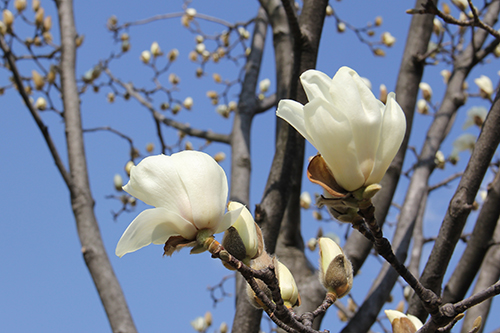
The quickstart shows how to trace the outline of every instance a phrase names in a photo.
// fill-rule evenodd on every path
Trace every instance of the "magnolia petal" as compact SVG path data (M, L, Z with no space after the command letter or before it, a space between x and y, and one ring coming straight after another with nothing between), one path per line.
M228 211L232 211L241 208L240 215L236 221L232 226L237 230L239 236L243 242L246 250L246 254L249 258L253 258L257 254L259 243L257 232L254 219L252 215L248 209L242 204L234 201L229 203L228 207Z
M166 208L167 210L178 213L187 220L192 220L191 211L191 205L182 181L177 172L176 160L186 152L181 152L170 156L160 155L147 157L131 170L130 180L123 188L126 192L149 205ZM186 169L190 166L184 166Z
M415 315L408 314L407 317L413 324L415 327L417 331L423 326L423 324L418 317L414 316Z
M215 234L225 231L235 223L239 217L244 207L243 204L242 206L233 210L229 211L225 214L224 215L221 220L218 224L216 229L214 233Z
M210 155L196 151L186 151L172 155L175 159L175 168L178 175L182 182L184 193L186 194L188 202L190 202L192 220L195 226L199 229L208 229L215 230L224 212L226 203L228 190L227 179L224 170L220 166Z
M276 115L289 123L293 127L308 141L313 145L315 145L313 138L307 132L304 120L304 106L296 101L286 99L280 101L277 108Z
M320 71L314 70L307 70L300 76L300 80L305 91L309 101L317 97L321 97L331 103L331 98L329 90L332 80L329 76L324 73Z
M342 193L343 189L339 186L324 160L321 155L315 155L310 161L307 170L307 176L310 181L319 185L331 195L335 198L341 198L346 196Z
M327 237L321 237L318 239L320 259L320 264L321 272L325 273L333 259L339 255L343 255L343 252L339 245L331 239Z
M388 94L386 109L383 116L379 145L376 152L375 163L373 170L366 182L367 185L380 182L392 161L397 153L402 142L406 131L406 119L403 111L395 99L395 94L392 92Z
M315 98L304 106L304 111L306 128L308 133L314 133L315 143L316 148L320 151L326 163L340 186L349 191L355 190L362 186L365 180L363 175L360 170L352 133L349 123L345 115L335 110L332 105L320 98Z
M171 236L179 235L188 240L196 238L197 229L190 223L177 214L164 208L153 208L141 212L132 222L124 232L117 245L115 252L117 256L121 257L127 253L133 252L152 243L157 244L165 243Z

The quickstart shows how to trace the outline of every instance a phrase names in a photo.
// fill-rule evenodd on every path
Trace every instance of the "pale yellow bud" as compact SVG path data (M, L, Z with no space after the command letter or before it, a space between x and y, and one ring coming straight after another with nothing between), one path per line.
M300 299L298 289L295 281L292 274L286 266L277 260L276 259L277 264L276 271L282 298L286 307L291 308L300 305Z
M113 103L115 100L115 94L113 92L109 92L107 95L107 100L109 103Z
M14 6L18 12L22 12L27 6L27 1L25 0L15 0L14 5Z
M204 43L200 43L196 45L195 49L198 54L202 54L206 49L206 47Z
M128 176L130 177L130 173L132 168L136 165L135 164L132 160L129 160L126 164L124 168Z
M195 72L195 74L197 78L201 78L204 74L203 68L199 67L198 67Z
M179 53L178 49L171 49L173 50L169 51L168 56L167 56L169 60L170 61L172 62L176 60L179 54Z
M349 260L345 256L340 246L331 239L324 237L318 238L318 243L320 251L320 280L322 284L327 290L329 292L335 294L339 298L343 297L351 290L352 286L353 275L352 266Z
M44 41L48 44L50 44L52 42L53 38L51 33L47 31L42 34L42 35L44 39Z
M196 9L192 8L187 8L185 12L186 16L191 19L192 19L196 16L197 12Z
M123 181L123 180L120 174L115 174L113 180L115 189L118 191L122 191Z
M152 153L154 149L154 144L152 143L148 143L146 146L146 150L148 153Z
M178 113L181 109L181 106L179 104L175 104L172 108L171 110L174 115Z
M219 332L222 333L227 333L228 331L228 325L224 322L222 322L219 328Z
M367 33L368 37L369 35L370 37L375 35L375 31L371 30L368 30Z
M220 38L223 43L225 47L229 46L230 42L230 36L228 32L226 31L222 33Z
M337 315L340 321L343 322L347 322L349 319L345 313L343 311L339 310L337 311Z
M153 56L154 57L155 57L159 56L163 54L160 48L158 43L156 41L154 42L153 42L150 48L150 51Z
M202 35L198 35L195 37L195 41L197 44L205 42L204 41L204 37Z
M433 31L435 35L440 36L444 31L444 29L440 19L438 18L434 18L433 23Z
M49 71L47 75L47 81L49 84L53 84L55 82L56 76L56 70L55 66L51 66Z
M122 40L121 48L122 52L126 52L129 51L130 47L131 46L129 41L127 40L123 41Z
M183 15L181 18L181 24L186 27L189 27L191 20L187 15Z
M11 29L14 21L14 17L12 13L12 12L7 9L4 9L3 12L3 21L8 30Z
M446 168L445 167L445 162L446 162L444 154L443 155L442 151L437 151L435 155L434 163L435 163L437 168L442 169Z
M193 105L193 99L191 97L188 97L184 100L183 104L184 108L188 109L186 110L191 110L191 109Z
M50 30L52 26L52 21L51 16L47 16L47 18L46 16L43 22L43 30L46 31L50 31Z
M207 326L208 327L210 327L212 324L212 316L211 312L207 311L205 314L204 319Z
M218 153L214 155L214 160L219 163L225 160L226 156L225 153L222 152L218 152Z
M212 76L214 81L217 83L221 83L222 81L222 79L220 75L221 74L215 73Z
M425 115L429 113L429 106L426 100L424 99L419 99L417 103L417 112L421 114Z
M379 88L380 93L379 96L379 100L383 103L385 104L387 101L387 96L388 92L387 87L383 84L381 84Z
M485 99L489 99L491 100L493 92L494 92L492 81L487 76L483 75L482 75L478 78L474 79L474 81L479 88L480 90L480 96Z
M183 149L188 150L193 150L193 144L189 141L188 140L185 144L185 148Z
M337 31L340 33L344 32L346 28L346 27L345 23L341 22L340 21L337 25Z
M300 198L300 206L305 209L309 209L312 201L310 194L306 191L305 191L301 193Z
M44 19L44 8L42 7L40 7L37 11L35 15L35 24L40 27L41 26L42 26Z
M218 93L216 91L210 90L211 91L207 91L206 96L209 98L213 99L218 98Z
M32 70L32 79L36 90L42 90L44 86L45 82L44 78L35 70Z
M107 25L108 29L112 30L115 29L118 22L117 16L113 15L108 19Z
M220 58L223 58L226 54L226 49L222 47L219 47L216 51Z
M422 95L423 97L426 101L430 101L432 98L432 89L430 85L424 82L421 82L419 85L420 90L422 91Z
M331 16L335 13L334 12L333 8L329 5L327 5L326 10L326 16Z
M151 55L150 51L146 50L145 50L141 53L140 58L140 59L144 64L148 64L150 60L151 56Z
M381 50L383 49L377 48L373 50L373 53L374 55L382 57L385 56L385 51Z
M2 35L2 36L6 34L7 30L7 28L3 21L0 21L0 35ZM28 45L31 43L28 43L28 37L26 40L26 44Z
M75 40L76 47L80 47L83 43L85 36L83 35L78 35Z
M191 61L196 62L198 59L198 53L196 51L192 51L188 54L190 55L188 56Z
M38 10L40 7L40 0L33 0L32 3L32 9L34 12L38 11Z
M35 103L35 108L36 108L41 111L46 110L47 106L47 102L46 101L43 97L38 97Z
M322 220L322 215L318 210L317 212L316 210L312 212L313 218L319 221Z
M494 49L493 53L496 58L499 58L500 56L500 44Z
M375 21L374 25L377 26L381 26L383 22L383 18L381 16L377 16L375 19Z
M164 102L160 104L160 109L164 111L170 108L170 107L169 103L165 102Z
M174 85L177 85L180 81L180 79L176 74L172 73L169 76L169 82Z
M190 323L194 330L200 333L201 333L205 332L208 327L206 324L204 317L197 317L196 319L190 322Z
M467 8L469 7L468 4L467 0L451 0L454 5L460 10L463 11Z
M250 36L249 32L243 27L239 27L238 30L238 32L243 39L248 39Z
M136 205L136 201L137 202L135 197L133 197L129 196L127 202L130 206L134 207Z
M229 112L235 111L237 108L237 103L234 101L230 101L228 105Z
M451 71L450 71L446 69L442 69L440 73L443 78L443 82L446 84L448 84L449 79L451 76Z
M128 41L130 38L128 34L129 33L122 33L120 37L121 41Z
M203 58L203 62L206 62L210 60L210 52L208 50L204 50L201 54L202 58Z
M268 78L267 78L260 81L259 86L260 92L264 93L267 92L270 86L271 82Z
M447 15L450 15L451 11L449 5L447 3L443 3L442 6L442 12Z
M220 59L219 54L217 53L213 53L212 56L212 60L215 62L213 63L218 63Z
M228 105L221 104L216 107L216 112L225 118L228 118L230 114L229 110L227 106Z
M245 50L245 55L248 56L249 56L251 52L251 48L249 47L248 46Z
M392 331L397 333L402 332L410 333L414 333L420 329L423 325L417 317L410 315L406 315L399 311L393 310L385 310L385 313L391 323L392 327Z
M308 242L307 243L307 247L308 247L310 251L315 251L315 250L317 246L317 239L315 238L310 238Z
M385 45L388 47L389 47L393 46L397 39L388 32L384 32L381 36L381 39L384 45Z

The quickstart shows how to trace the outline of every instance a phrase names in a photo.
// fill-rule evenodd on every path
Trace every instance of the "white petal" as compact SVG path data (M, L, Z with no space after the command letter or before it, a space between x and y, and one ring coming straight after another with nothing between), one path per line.
M147 157L141 161L138 165L132 168L131 172L130 181L123 188L126 192L150 205L157 207L163 207L173 212L178 212L181 216L187 220L192 221L191 209L188 197L182 181L177 172L174 155L171 156L161 155Z
M283 119L289 123L293 127L308 141L313 145L315 144L311 136L308 134L305 126L303 105L295 101L286 99L280 101L276 112L277 116Z
M245 206L238 202L229 202L228 211L240 209L240 214L238 218L232 226L238 231L238 234L243 242L247 251L247 257L253 258L257 254L258 248L258 239L254 218L250 212Z
M423 326L423 324L418 317L417 317L413 315L408 314L407 317L414 325L417 331Z
M400 318L406 317L407 316L403 313L399 311L395 310L386 310L384 311L386 315L391 323L392 325L392 323L395 319Z
M225 231L235 223L239 217L244 207L245 206L243 206L230 211L229 211L223 216L221 220L217 226L217 228L214 233L215 234Z
M388 96L386 107L382 122L382 126L380 134L380 142L376 152L375 163L373 170L370 176L366 181L366 185L380 182L392 161L397 153L402 142L406 131L406 119L403 111L395 99L395 95L392 91Z
M333 259L339 255L344 253L343 252L339 245L331 239L327 237L320 237L318 240L320 255L320 266L323 273L325 273Z
M214 230L218 228L217 225L220 221L225 209L227 198L228 188L226 174L220 165L208 154L196 151L186 151L171 155L175 162L175 168L182 182L184 190L191 205L192 213L192 221L198 229L209 229Z
M345 115L338 111L330 104L320 98L316 98L304 106L305 121L307 132L312 134L316 147L323 157L338 183L347 190L355 190L362 186L364 182L364 177L360 170L352 134L349 122Z
M175 235L179 235L187 239L194 239L197 232L196 228L190 223L175 213L171 212L164 208L156 208L143 211L136 217L124 232L117 245L115 252L117 256L121 257L127 253L133 252L152 243L157 244L161 244L166 242L168 238Z
M320 71L314 70L306 70L300 77L300 79L309 101L317 97L320 97L327 100L327 101L331 102L329 90L332 80L329 76L324 73Z

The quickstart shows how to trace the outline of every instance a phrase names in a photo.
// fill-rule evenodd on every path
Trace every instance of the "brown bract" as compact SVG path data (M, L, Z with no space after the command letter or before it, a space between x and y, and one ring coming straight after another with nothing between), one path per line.
M335 198L343 198L347 196L348 192L339 185L336 181L334 177L323 158L319 153L311 159L307 171L307 176L310 181L321 186L331 195Z
M175 251L179 251L180 250L184 247L193 247L193 252L196 248L194 247L198 244L196 240L188 240L184 238L181 236L171 236L167 241L165 244L164 249L164 255L171 256ZM206 250L201 251L202 252Z

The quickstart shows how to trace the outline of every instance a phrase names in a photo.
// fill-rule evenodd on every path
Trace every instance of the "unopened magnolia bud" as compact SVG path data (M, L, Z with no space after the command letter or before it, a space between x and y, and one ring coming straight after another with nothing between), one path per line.
M479 88L480 90L480 95L482 98L491 100L492 95L494 91L492 81L487 76L483 75L482 75L478 78L474 79L474 81Z
M225 153L221 152L218 152L218 153L214 155L214 157L215 161L219 163L225 160L226 156Z
M184 149L187 150L193 150L193 145L190 141L186 141Z
M280 262L281 261L276 260L277 264L276 269L276 273L278 280L282 298L286 307L291 308L300 305L300 299L298 289L295 281L292 274L286 266Z
M362 198L366 200L366 199L370 199L374 197L373 196L381 190L382 186L379 184L372 184L364 188L364 190L362 194Z
M151 56L151 55L150 51L146 50L145 50L141 53L140 58L140 59L143 63L148 64L150 60Z
M160 104L160 109L164 111L170 108L170 107L169 103L165 102L164 102Z
M445 84L448 84L449 79L451 76L451 71L450 71L446 69L445 69L440 72L440 73L443 78L443 80Z
M220 38L223 43L225 47L229 46L230 42L230 36L228 32L226 31L225 31L221 34Z
M52 26L52 21L51 16L47 16L47 18L46 16L43 22L43 30L46 31L50 31L50 30Z
M338 310L337 313L337 315L340 321L343 322L347 322L349 319L345 313L346 312L344 312L340 310Z
M320 280L323 286L330 292L334 294L339 298L343 297L351 290L352 286L353 275L352 266L349 260L345 256L340 246L335 243L331 238L322 237L318 239L320 251Z
M128 41L130 38L128 33L122 33L120 36L121 41Z
M164 53L162 53L158 43L156 41L154 42L153 42L150 48L150 51L154 58L155 57L162 55Z
M35 103L35 107L39 110L41 111L46 110L47 106L47 102L46 101L43 97L38 97Z
M230 101L228 105L229 112L235 111L237 108L237 103L234 101Z
M152 143L148 143L146 146L146 150L148 153L152 153L154 149L154 144Z
M108 19L107 24L107 26L109 30L111 30L115 29L118 22L117 16L113 15Z
M175 104L172 108L171 110L174 115L178 113L181 109L181 106L179 104Z
M451 0L454 5L460 10L463 11L467 8L468 8L468 4L467 0Z
M127 40L123 41L122 40L121 48L122 52L127 52L130 48L130 42Z
M204 72L203 68L199 67L196 70L195 74L197 78L201 78L203 76Z
M51 33L47 31L42 34L42 35L44 39L44 41L48 44L50 44L52 42L53 38Z
M188 16L188 18L192 19L196 16L197 12L196 9L192 8L187 8L185 12L186 16Z
M375 26L381 26L383 22L383 18L381 16L377 16L375 19Z
M197 35L195 38L195 42L198 43L203 43L204 41L204 37L201 35Z
M32 79L36 90L42 90L44 86L45 82L44 78L35 70L32 70Z
M216 107L216 112L225 118L228 118L230 113L228 108L227 105L221 104Z
M187 97L183 102L184 109L185 107L187 110L191 110L191 109L193 105L193 99L191 97Z
M36 46L41 46L42 44L42 39L38 36L36 36L33 41L33 44Z
M392 331L395 333L414 333L422 327L423 325L417 317L410 315L406 315L399 311L393 310L385 310L385 313L391 323L392 327Z
M42 7L40 7L37 11L35 15L35 23L38 27L42 26L44 18L44 8Z
M34 12L38 11L38 10L40 7L40 0L33 0L32 3L32 9Z
M417 103L417 112L421 114L425 115L429 113L429 107L427 101L424 99L419 99Z
M12 13L12 12L7 9L4 9L3 12L3 21L8 30L11 29L14 21L14 17Z
M212 75L214 80L217 83L221 83L222 81L222 79L220 75L221 74L215 73Z
M25 0L15 0L14 5L14 6L18 12L22 12L27 6L27 1Z
M436 165L436 167L440 169L444 169L445 167L445 162L446 162L444 154L443 155L442 151L437 151L435 155L435 157L434 161Z
M49 71L47 75L47 81L49 84L53 84L55 82L56 76L56 68L53 66L51 66Z
M434 18L433 23L433 31L435 35L440 36L444 31L444 29L440 19L438 18Z
M423 97L426 101L430 101L432 98L432 89L429 84L425 83L426 82L421 82L419 85L420 90L422 91L422 95Z
M333 8L329 5L327 5L326 10L326 16L331 16L335 13L334 12Z
M207 326L204 317L197 317L197 318L190 322L190 323L194 330L200 333L201 333L205 332L208 327Z
M305 191L301 193L300 198L300 206L305 209L309 209L312 201L310 194L306 191Z
M377 48L373 50L373 53L374 55L382 57L385 56L385 51L379 48Z
M383 84L381 84L379 88L380 93L379 98L380 101L385 104L387 102L387 98L388 92L387 87Z
M195 50L198 54L202 54L206 49L206 47L204 43L200 43L196 45Z
M207 327L210 327L212 324L212 315L210 311L207 311L205 314L204 319Z
M178 49L173 49L169 51L168 56L167 56L169 61L171 61L171 62L176 60L179 54L179 53Z
M122 191L123 181L123 180L121 176L122 175L116 174L114 176L113 183L114 181L114 186L117 191Z
M442 6L442 12L447 15L450 15L451 11L449 5L447 3L443 3Z
M135 166L135 163L131 160L129 160L126 164L124 168L128 176L130 177L130 173L131 169Z
M307 247L308 247L310 251L315 251L315 250L317 246L317 239L315 238L310 238L307 243Z
M113 103L115 100L115 94L113 92L109 92L107 95L107 100L109 103Z
M222 333L227 333L228 331L228 325L224 322L222 322L219 328L219 332Z
M381 36L382 43L388 47L392 47L396 41L396 38L393 36L388 32L384 32Z
M239 26L241 27L238 27L238 32L243 39L248 39L250 35L248 31L243 27Z
M271 82L268 78L267 78L260 81L259 86L260 92L264 93L267 92L270 86Z
M3 21L0 21L0 35L2 35L2 36L6 34L7 30L7 28ZM32 43L28 43L28 38L27 38L25 43L28 45Z
M169 82L174 85L176 85L180 82L180 78L174 73L171 73L169 76Z
M339 33L343 33L345 31L346 27L345 23L341 22L340 21L337 25L337 30Z
M218 98L218 93L216 91L210 90L211 91L207 91L206 96L209 98L214 99Z
M319 221L322 220L322 215L318 210L317 212L316 210L312 212L313 218Z
M83 35L78 35L75 40L76 47L80 47L83 43L85 36Z

